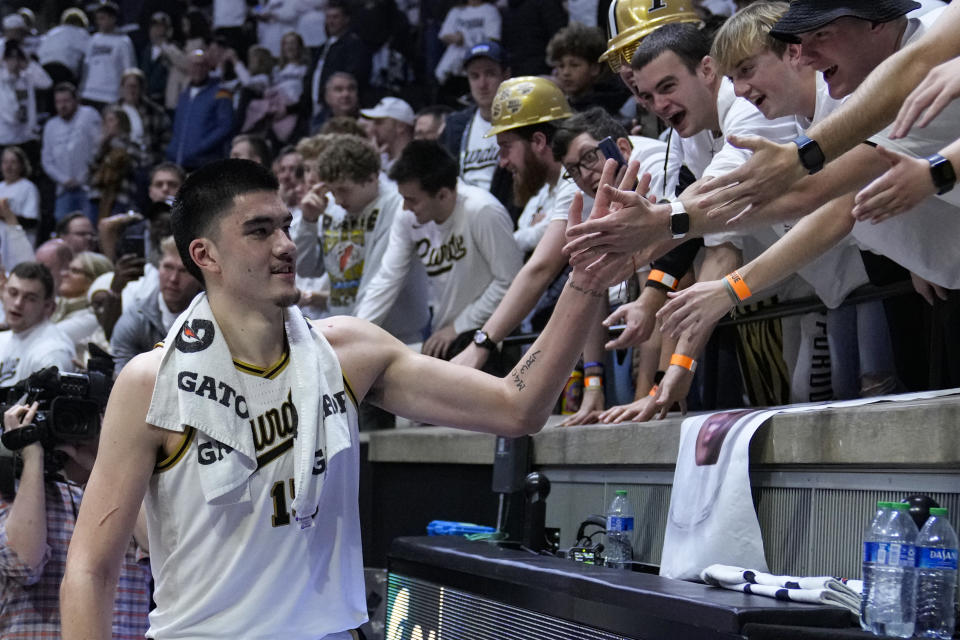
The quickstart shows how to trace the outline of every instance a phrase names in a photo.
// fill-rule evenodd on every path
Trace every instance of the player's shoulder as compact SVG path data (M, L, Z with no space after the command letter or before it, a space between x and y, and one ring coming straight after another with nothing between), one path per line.
M391 362L402 356L413 353L406 346L380 327L361 319L349 316L334 316L323 319L310 321L314 329L320 332L333 349L343 371L360 399Z
M115 386L144 387L148 386L151 393L159 370L163 355L163 349L159 347L147 352L139 354L131 359L122 369L116 379Z

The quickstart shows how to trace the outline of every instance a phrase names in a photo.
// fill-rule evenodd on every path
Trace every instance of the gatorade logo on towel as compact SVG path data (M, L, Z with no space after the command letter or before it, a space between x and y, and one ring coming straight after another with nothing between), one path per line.
M184 353L193 353L201 351L209 347L212 343L214 339L215 333L214 324L210 321L205 319L195 318L189 323L185 322L175 339L175 347L180 351Z

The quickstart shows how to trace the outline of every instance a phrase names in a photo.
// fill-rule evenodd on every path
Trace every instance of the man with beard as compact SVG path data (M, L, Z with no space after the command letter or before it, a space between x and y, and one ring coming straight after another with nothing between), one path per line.
M573 112L559 88L550 81L539 77L526 76L507 80L499 86L492 110L494 124L486 137L495 136L500 149L499 165L513 175L514 202L523 206L514 237L522 251L531 252L543 236L553 210L559 208L566 212L578 187L569 177L561 178L562 165L552 154L551 143L559 121L571 116ZM517 110L511 110L507 104L520 100L522 106Z

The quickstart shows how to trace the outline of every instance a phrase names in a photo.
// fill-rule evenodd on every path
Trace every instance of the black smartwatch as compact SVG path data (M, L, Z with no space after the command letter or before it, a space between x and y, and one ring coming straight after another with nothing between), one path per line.
M793 141L798 147L798 153L801 164L810 174L814 174L823 168L825 161L825 157L818 143L803 135L797 136Z
M475 331L473 338L473 343L478 347L492 351L496 351L496 345L488 336L486 332L481 329Z
M680 199L670 203L671 210L670 221L670 229L673 239L679 239L685 237L689 231L690 227L690 217Z
M934 154L926 158L930 165L930 174L938 195L942 195L952 190L956 182L956 174L950 160L938 154Z

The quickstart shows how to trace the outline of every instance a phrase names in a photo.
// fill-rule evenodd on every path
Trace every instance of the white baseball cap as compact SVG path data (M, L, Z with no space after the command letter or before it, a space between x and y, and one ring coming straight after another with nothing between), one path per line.
M411 106L405 101L399 98L393 97L385 97L378 102L373 108L360 110L360 114L364 117L370 119L392 118L411 126L415 125L415 114Z
M15 13L6 16L2 21L3 29L28 29L27 25L24 19L20 14Z

